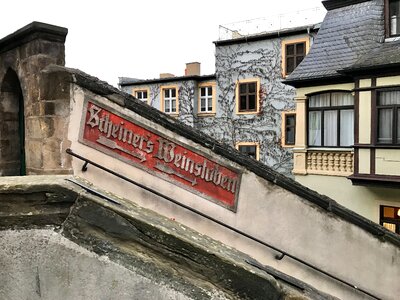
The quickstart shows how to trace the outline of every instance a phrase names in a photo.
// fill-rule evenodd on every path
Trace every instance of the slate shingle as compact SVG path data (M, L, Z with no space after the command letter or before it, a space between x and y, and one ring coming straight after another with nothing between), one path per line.
M302 62L286 80L287 83L293 83L305 80L314 80L323 79L329 77L345 77L339 71L345 68L349 68L356 62L373 49L380 47L384 39L383 4L383 0L373 0L334 9L328 11L322 24L320 29L308 54Z

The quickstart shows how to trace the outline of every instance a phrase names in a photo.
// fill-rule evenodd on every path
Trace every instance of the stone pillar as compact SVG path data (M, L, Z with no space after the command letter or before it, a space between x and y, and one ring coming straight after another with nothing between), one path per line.
M294 155L294 165L293 174L307 174L307 156L306 149L307 141L306 124L307 116L306 105L307 97L301 96L303 97L295 97L296 105L296 144L293 149Z
M51 174L70 173L71 167L61 160L63 146L66 142L68 123L69 99L69 87L51 86L48 79L42 71L49 65L65 66L65 48L64 44L68 30L64 28L38 22L34 22L0 40L0 80L3 81L3 75L10 69L15 72L21 85L24 111L23 115L25 120L24 125L25 137L24 135L26 170L27 174ZM64 88L61 100L59 88Z

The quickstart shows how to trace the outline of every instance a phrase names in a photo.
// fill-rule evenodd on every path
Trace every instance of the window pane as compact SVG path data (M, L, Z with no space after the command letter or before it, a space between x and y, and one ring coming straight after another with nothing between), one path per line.
M330 95L329 93L327 94L322 94L311 96L309 102L309 107L325 107L330 105Z
M171 112L176 112L176 100L173 99L171 102Z
M254 81L253 83L249 83L248 86L248 92L251 93L255 93L256 91L256 84Z
M400 33L400 20L399 13L400 15L399 6L399 1L390 1L389 9L390 27L390 35L396 35Z
M302 56L297 56L296 59L296 67L300 64L304 57Z
M164 103L165 104L164 107L164 111L168 113L169 111L170 113L170 100L166 99Z
M383 217L386 218L395 218L395 208L393 207L383 207Z
M350 93L336 92L331 94L331 106L341 106L354 105L354 98L352 94Z
M340 111L340 146L350 146L354 144L354 110L344 110Z
M286 126L294 126L295 124L295 116L293 115L288 115L286 116L286 120L285 122Z
M396 232L396 225L392 223L383 222L383 226L389 230L393 232Z
M286 116L285 125L286 123L285 132L285 143L287 144L294 145L295 143L295 115L288 115Z
M338 111L334 110L336 111L325 111L324 114L324 146L337 146L337 115Z
M254 145L239 145L239 147L238 147L240 152L246 154L255 159L256 159L256 146Z
M286 128L285 137L285 143L289 145L291 145L295 144L295 128L293 127L288 127Z
M240 96L240 101L239 110L245 110L247 109L246 100L247 100L246 96Z
M296 45L296 53L297 55L301 55L305 54L305 43L299 43L297 44Z
M286 45L286 55L294 55L294 46L295 48L294 44L288 44L290 45Z
M397 143L400 144L400 109L398 109L397 112Z
M176 89L171 89L170 92L171 90L172 97L176 97Z
M392 121L393 116L392 109L379 109L378 112L378 142L381 143L392 143L392 129L393 119Z
M386 92L380 92L379 94L379 98L378 105L391 105L400 104L400 91L390 91Z
M169 89L165 89L164 92L164 97L170 97L170 90Z
M248 108L250 110L255 110L256 108L256 96L254 95L249 95L248 98L249 99Z
M147 91L144 91L143 94L143 98L146 99L147 99Z
M207 89L209 97L210 96L212 96L212 87L208 87Z
M247 85L245 84L240 84L239 86L239 90L240 94L244 94L247 93Z
M288 57L286 60L286 73L289 74L294 70L295 66L295 61L294 57Z
M309 145L312 146L321 146L321 112L319 111L310 111L309 114Z
M201 91L201 95L203 98L206 94L206 89L205 88L201 88L200 91Z
M206 111L206 102L205 98L202 97L201 100L201 111Z

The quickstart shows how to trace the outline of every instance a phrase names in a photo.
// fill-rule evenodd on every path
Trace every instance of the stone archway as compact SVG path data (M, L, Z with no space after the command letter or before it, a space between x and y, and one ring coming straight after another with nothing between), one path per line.
M24 106L23 95L18 77L15 71L9 68L6 73L1 83L0 90L0 176L26 175L24 144L25 138Z

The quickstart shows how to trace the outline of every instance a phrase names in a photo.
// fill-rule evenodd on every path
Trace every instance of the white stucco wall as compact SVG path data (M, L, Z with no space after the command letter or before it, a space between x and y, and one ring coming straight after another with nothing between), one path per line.
M292 193L260 177L240 166L217 155L211 151L156 124L102 97L91 94L77 86L73 86L73 101L71 101L71 117L69 131L69 137L73 151L133 180L137 181L180 202L298 257L336 276L385 299L395 299L400 292L400 288L397 281L400 276L400 249L393 244L381 241L359 227L349 223ZM237 209L236 213L224 208L173 184L82 144L78 140L85 94L88 97L117 110L134 121L138 121L162 133L185 146L193 147L217 160L243 171ZM108 174L90 165L85 173L81 172L82 162L73 158L74 174L83 177L97 186L164 215L249 254L263 263L278 269L308 283L321 290L343 299L363 299L363 295L286 257L281 260L275 260L276 252L266 247L251 241L165 200Z

